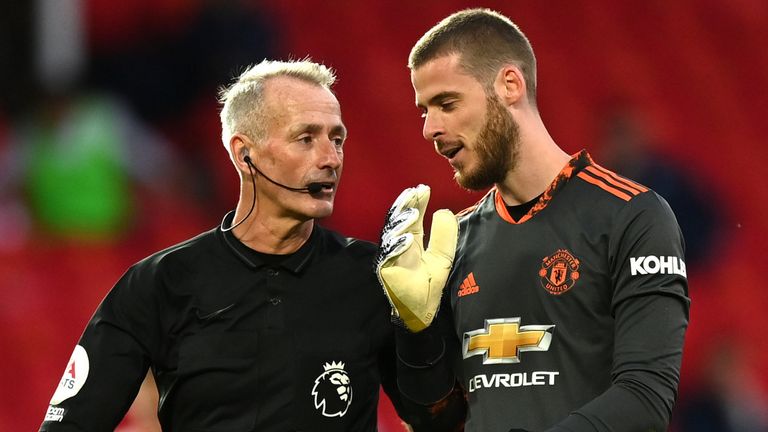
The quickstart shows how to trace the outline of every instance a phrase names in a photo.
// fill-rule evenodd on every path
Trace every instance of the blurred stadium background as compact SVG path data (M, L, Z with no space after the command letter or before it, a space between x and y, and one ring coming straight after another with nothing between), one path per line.
M237 177L219 140L217 90L245 65L268 58L312 58L335 68L340 78L336 89L349 130L344 175L334 216L322 222L351 236L375 241L387 207L404 187L426 182L433 187L432 208L462 209L480 198L454 186L449 168L421 137L421 125L405 64L410 47L426 29L451 12L470 6L489 6L512 17L530 37L539 61L539 109L555 140L570 153L586 147L600 163L653 187L669 200L686 234L692 311L673 431L768 431L768 346L765 342L768 302L763 286L767 278L768 201L765 189L768 125L768 2L763 0L597 1L484 1L437 0L378 2L271 0L36 0L0 3L0 353L0 431L36 430L75 342L97 304L128 265L149 254L216 225L237 200ZM152 413L151 388L119 428L123 431L154 431L145 414ZM381 431L402 431L385 399L381 406Z

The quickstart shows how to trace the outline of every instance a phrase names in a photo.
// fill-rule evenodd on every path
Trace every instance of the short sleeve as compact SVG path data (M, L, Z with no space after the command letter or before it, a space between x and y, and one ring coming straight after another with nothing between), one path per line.
M40 430L49 431L113 430L127 412L137 393L150 365L151 351L157 340L157 302L153 297L155 282L150 266L145 263L130 268L105 297L88 323L65 368L61 379L55 391Z

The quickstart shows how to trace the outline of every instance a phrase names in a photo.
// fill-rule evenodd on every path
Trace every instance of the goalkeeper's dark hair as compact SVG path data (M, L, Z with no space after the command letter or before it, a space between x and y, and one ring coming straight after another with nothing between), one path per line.
M456 53L460 55L460 64L465 71L476 79L489 91L498 72L504 65L513 64L520 69L525 80L527 95L530 105L536 107L536 59L530 42L517 25L504 15L489 9L474 8L460 11L448 16L433 27L416 42L409 55L408 66L412 71L437 58Z

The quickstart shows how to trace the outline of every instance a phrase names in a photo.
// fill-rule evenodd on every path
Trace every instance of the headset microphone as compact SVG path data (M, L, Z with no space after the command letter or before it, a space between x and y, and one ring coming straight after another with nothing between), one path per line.
M309 184L306 188L307 192L310 194L314 194L320 192L324 187L322 183L321 183L314 182Z
M301 188L291 187L278 182L272 179L265 174L255 166L252 162L251 158L247 155L242 159L254 170L267 180L272 183L283 188L291 191L305 193L314 194L320 192L324 187L322 183L315 182L311 183L306 187Z
M305 188L295 188L284 185L273 180L260 171L252 162L250 157L247 154L243 159L246 163L248 165L251 176L253 177L253 169L267 180L276 185L292 191L313 194L320 192L324 187L322 183L315 182L311 183ZM222 227L222 231L225 232L230 231L244 222L251 214L255 207L256 197L256 189L255 182L253 182L253 199L252 204L247 214L238 223L234 224L227 228Z

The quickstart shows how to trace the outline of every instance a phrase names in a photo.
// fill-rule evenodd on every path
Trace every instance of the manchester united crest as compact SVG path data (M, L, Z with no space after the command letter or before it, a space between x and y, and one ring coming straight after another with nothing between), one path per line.
M564 249L558 249L555 253L542 259L542 265L539 274L542 286L548 292L553 295L560 295L571 289L580 276L578 271L580 262L568 251Z

